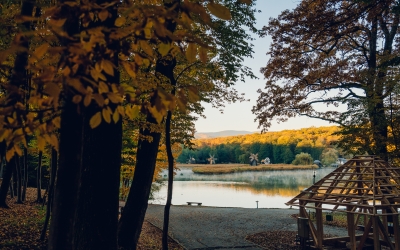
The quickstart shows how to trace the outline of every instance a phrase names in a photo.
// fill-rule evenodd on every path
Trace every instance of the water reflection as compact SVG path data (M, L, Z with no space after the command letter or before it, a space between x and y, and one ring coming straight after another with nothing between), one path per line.
M260 208L283 208L288 207L283 204L296 195L302 190L313 184L313 174L314 170L300 170L278 171L254 172L247 172L227 174L211 175L194 174L190 169L181 169L174 178L173 204L178 205L186 204L186 202L201 202L207 206L232 207L244 207L255 208L258 199ZM165 185L156 196L154 203L164 204L167 191ZM333 168L316 169L316 174L315 181L317 181L335 169ZM166 171L161 174L166 179Z

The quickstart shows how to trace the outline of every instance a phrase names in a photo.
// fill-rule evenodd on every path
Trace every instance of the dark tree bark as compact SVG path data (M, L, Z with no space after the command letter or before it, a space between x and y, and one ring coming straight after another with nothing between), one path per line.
M17 188L17 199L16 203L19 204L23 204L22 197L22 180L21 167L20 160L19 156L15 155L14 156L13 158L16 158L15 163L16 161L16 167L15 165L16 170L16 174L17 180L16 178Z
M42 203L43 199L42 198L41 191L41 187L42 177L41 179L42 173L42 158L43 154L42 151L40 151L38 157L38 163L36 175L37 194L37 198L36 202L38 203ZM49 193L48 196L50 196Z
M119 191L122 130L122 121L108 123L104 120L96 127L92 129L89 124L92 117L103 110L93 100L87 108L81 104L77 107L72 101L74 93L72 92L67 94L67 100L63 112L60 134L60 155L55 193L52 220L50 227L50 234L49 249L117 249L118 203ZM87 28L94 28L102 26L108 28L102 30L108 47L97 46L92 54L94 57L91 62L95 62L104 59L108 60L118 67L118 56L119 42L109 39L110 32L114 25L117 14L116 6L113 5L106 10L112 15L103 22L97 21L91 22ZM119 73L115 69L112 77L107 74L106 84L119 84ZM82 77L81 83L85 86L93 86L84 79L90 78L85 70L80 70L75 74ZM115 111L116 105L108 104L110 108ZM104 4L106 1L96 1L97 4Z
M139 140L138 144L136 164L135 169L134 176L128 197L118 225L118 245L123 249L136 249L142 226L147 208L151 185L153 178L161 133L153 132L146 128L140 130L140 136L151 137L152 141L150 142L146 140ZM147 115L147 122L155 124L158 122L150 115Z
M60 140L59 157L59 162L57 172L57 176L54 193L54 204L52 208L52 213L50 226L49 245L49 250L69 250L73 249L73 229L76 209L78 200L77 198L80 185L80 168L82 156L82 146L83 120L82 115L77 113L77 106L72 102L72 98L66 101L61 116Z
M168 111L166 122L166 146L168 161L168 188L166 206L165 204L164 213L163 231L162 240L162 246L163 250L167 250L168 248L168 237L169 221L169 217L172 198L173 188L173 178L174 174L173 172L174 160L171 147L171 138L170 134L171 130L170 125L171 127L171 122L172 112Z
M52 149L51 158L51 166L50 179L48 187L48 194L46 214L44 224L41 232L40 239L42 241L46 240L45 239L47 229L50 218L52 206L53 206L54 188L57 170L57 163L58 157L56 149Z
M2 160L1 162L0 165L1 163L0 168L0 177L2 180L3 176L4 164Z
M70 89L66 88L65 93L65 98L61 115L61 120L59 144L59 161L57 171L57 177L55 185L51 219L48 250L68 250L73 249L74 225L75 214L78 200L77 200L80 183L80 168L82 156L82 151L83 115L77 111L82 108L71 101L74 94ZM60 18L66 18L68 25L63 26L65 31L71 38L80 33L79 14L79 8L64 5L61 9ZM60 41L63 46L67 46L75 41L66 38ZM66 0L60 0L61 5Z
M123 249L136 249L145 215L148 205L148 201L156 163L156 161L161 133L157 132L152 132L146 128L145 130L140 130L142 135L148 135L154 139L150 142L146 141L138 141L137 160L135 168L134 176L128 197L122 214L119 222L118 231L118 245ZM160 73L170 79L172 85L175 85L173 72L176 65L176 59L170 55L168 55L157 60L156 65L156 73ZM175 5L175 8L179 8L179 0L170 1L164 2L164 5L169 8ZM177 24L167 19L166 24L167 29L172 32L175 30ZM148 113L146 121L147 123L156 125L157 121Z
M13 184L13 180L11 177L11 182L9 187L10 197L13 198L15 197L14 192Z
M15 167L16 161L14 156L6 165L2 183L0 189L0 207L6 208L10 208L9 207L6 202L6 199L8 191L10 186L12 186L11 179Z
M75 228L74 249L117 249L117 233L118 219L119 197L119 191L122 139L122 124L121 119L117 124L102 122L99 126L94 129L89 127L89 119L99 109L87 110L85 123L83 155L81 170L81 182L78 199L77 215L75 223Z
M28 182L28 163L27 159L28 155L28 151L27 148L24 148L23 165L24 172L23 179L22 183L23 183L22 197L22 201L26 201L26 193Z
M94 128L90 128L90 120L97 112L101 112L103 108L99 107L97 103L93 101L89 106L82 111L84 119L84 125L80 185L78 196L78 203L74 227L74 249L106 249L113 250L118 248L117 240L120 176L122 141L122 119L116 122L112 121L108 124L104 119L98 127ZM109 60L118 68L119 41L113 40L109 37L112 28L118 15L116 6L107 7L109 17L103 21L91 22L87 28L108 27L102 31L107 42L107 49L114 54L109 54L106 50L99 47L95 54L101 54L101 58L97 58L97 60ZM119 71L115 69L112 75L107 74L107 80L106 82L111 90L111 84L119 84L120 80ZM100 5L108 3L108 0L96 0L95 2ZM118 105L108 104L114 114ZM87 86L92 86L88 82Z

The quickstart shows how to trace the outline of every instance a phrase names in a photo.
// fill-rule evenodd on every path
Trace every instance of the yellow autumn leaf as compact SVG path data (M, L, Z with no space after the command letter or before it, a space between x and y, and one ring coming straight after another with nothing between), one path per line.
M111 121L111 115L108 109L104 108L102 111L102 116L104 120L108 123L112 122Z
M90 104L92 99L92 95L91 93L87 93L84 98L84 102L83 102L85 107L88 107Z
M61 127L60 123L61 125L61 119L58 115L58 117L55 117L52 121L52 122L56 128L60 128Z
M164 115L162 111L161 112L154 106L153 106L148 109L153 117L153 119L154 117L159 125L162 121L164 117Z
M101 62L101 66L102 68L108 75L113 76L114 76L114 66L112 62L108 60L102 60Z
M23 153L20 147L16 145L14 145L15 152L20 156L24 155L23 154Z
M153 54L153 50L151 46L144 40L140 40L140 46L143 51L150 56L154 55Z
M103 9L99 12L98 16L101 21L105 21L108 17L109 11L108 13L107 9Z
M200 97L198 93L198 89L196 87L192 86L188 86L187 88L188 90L189 100L192 102L196 102L200 100Z
M52 134L51 137L50 143L58 152L58 148L59 144L57 136L54 134Z
M109 88L107 84L105 82L101 81L99 83L99 88L98 90L100 94L104 93L108 93L109 92Z
M197 45L193 43L189 43L188 47L186 51L186 57L190 63L194 62L196 59L197 49Z
M136 105L132 106L128 105L127 107L126 105L126 109L125 114L132 120L138 117L140 110L140 106Z
M45 87L44 92L48 94L50 94L48 95L54 98L58 98L59 95L61 91L60 87L57 84L50 82L45 85Z
M91 117L89 124L90 122L90 127L93 128L95 128L100 125L101 121L102 121L102 117L101 112L97 112L96 114L92 116L92 119Z
M158 46L158 51L162 56L166 56L169 52L170 48L170 43L160 43Z
M102 95L97 93L95 93L94 95L93 93L93 98L101 108L102 106L103 108L105 101Z
M126 20L126 18L124 17L118 17L115 21L115 26L120 27L125 24Z
M37 48L36 49L33 54L35 58L39 59L40 58L44 56L44 55L47 51L49 47L49 44L47 43L45 43L43 44Z
M7 117L7 120L9 124L13 124L15 120L13 120L15 119L11 117Z
M6 161L9 162L11 160L15 153L15 148L13 147L11 148L8 150L7 149L6 156Z
M107 94L107 96L111 102L117 104L121 102L122 102L122 98L117 94L111 92Z
M39 151L44 151L46 143L45 139L41 136L38 136L37 139L37 143Z
M231 15L229 9L226 7L222 5L215 3L209 2L211 3L208 3L207 7L210 12L217 17L221 19L228 20L232 19L231 18Z
M199 50L199 54L200 60L204 63L206 63L208 61L207 50L206 48L202 47L200 47Z
M72 98L72 102L76 104L78 104L80 101L81 103L82 97L81 95L76 95Z
M139 54L135 54L134 59L135 63L140 66L141 64L142 66L143 60L143 59Z
M67 19L66 18L64 19L50 19L48 22L50 26L59 28L63 26L65 23Z
M3 140L8 138L11 133L11 129L5 129L3 128L0 132L0 142L4 141Z
M123 62L121 63L128 74L130 76L133 78L136 78L136 65L133 63L125 62Z
M120 117L118 110L116 109L113 114L113 120L115 124L119 121L119 117Z
M69 75L71 72L71 70L67 65L63 70L62 72L64 77L70 76Z
M117 106L117 108L118 112L122 115L120 116L125 116L125 111L123 106Z

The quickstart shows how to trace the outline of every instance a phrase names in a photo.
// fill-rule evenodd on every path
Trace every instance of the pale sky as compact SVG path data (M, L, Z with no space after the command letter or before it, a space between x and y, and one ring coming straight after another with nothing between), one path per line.
M251 100L247 102L227 104L222 115L217 109L213 108L208 104L204 104L206 119L200 118L196 123L196 132L216 132L226 130L234 130L261 131L258 127L258 122L254 122L255 117L250 110L256 103L258 96L257 91L259 88L263 89L265 85L265 80L263 76L260 72L260 68L266 65L267 61L266 53L271 42L271 38L261 38L257 37L253 42L254 46L254 58L249 58L244 61L245 65L253 69L254 74L260 79L256 80L247 79L245 83L239 81L235 87L239 93L245 93L245 98ZM257 28L261 29L265 25L267 24L270 17L277 17L284 9L293 9L299 1L297 0L283 0L279 1L263 0L257 0L257 8L263 12L256 14L257 24ZM284 123L273 122L268 131L278 131L288 129L297 129L315 126L329 126L334 125L321 120L303 117L298 117L291 119Z

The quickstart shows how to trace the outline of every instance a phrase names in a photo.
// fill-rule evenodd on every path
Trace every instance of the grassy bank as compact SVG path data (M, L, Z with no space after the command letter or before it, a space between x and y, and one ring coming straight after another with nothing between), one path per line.
M262 171L285 170L289 170L310 169L316 169L319 167L315 165L302 165L280 164L273 164L265 165L251 166L247 164L215 164L211 165L195 164L179 164L178 167L183 168L190 167L194 173L203 174L218 174L231 173L249 171Z

